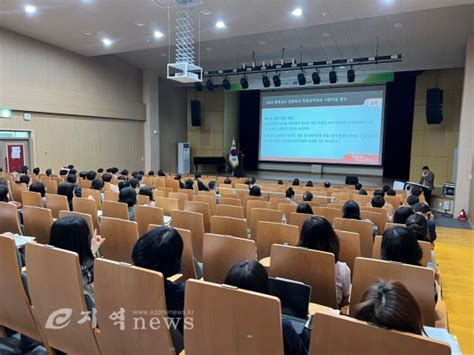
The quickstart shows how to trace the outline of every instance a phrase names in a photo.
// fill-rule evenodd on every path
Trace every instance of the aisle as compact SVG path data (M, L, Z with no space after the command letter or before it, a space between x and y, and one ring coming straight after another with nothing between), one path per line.
M440 266L441 272L443 292L443 298L447 305L450 332L458 337L459 343L463 354L470 355L474 354L474 231L456 229L438 228L438 239L435 246L437 262Z

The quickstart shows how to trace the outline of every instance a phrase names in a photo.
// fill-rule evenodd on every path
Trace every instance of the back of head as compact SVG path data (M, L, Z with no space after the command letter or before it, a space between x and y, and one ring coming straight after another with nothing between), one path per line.
M153 195L153 191L152 187L148 186L145 186L141 187L138 194L141 195L148 196L150 199L150 201L154 201Z
M216 182L214 181L209 181L208 186L209 190L215 190L216 188Z
M30 177L26 175L21 175L23 176L20 176L19 180L20 182L26 184L27 186L30 182Z
M418 186L413 186L411 190L411 195L413 195L419 197L423 192L422 188Z
M424 215L425 215L431 212L431 209L429 205L425 203L417 203L413 208L416 213L420 213Z
M154 176L155 174L153 170L150 170L147 175L150 176Z
M81 265L94 260L94 257L91 250L91 237L88 225L84 218L76 216L68 216L57 220L52 224L49 244L56 247L78 253Z
M404 207L400 207L395 211L393 219L393 223L401 224L405 224L408 217L415 213L414 212L410 207L408 207L402 206Z
M68 174L66 180L66 181L70 183L75 184L77 183L77 178L75 174Z
M165 172L164 171L160 169L158 172L158 176L166 176Z
M261 190L259 186L252 186L249 191L249 195L252 196L260 197L261 195Z
M119 191L120 191L125 188L130 187L130 185L129 181L123 180L121 180L118 184Z
M29 167L25 165L26 166L22 166L20 170L21 173L24 174L28 174L29 170Z
M121 189L119 193L119 201L128 205L128 207L132 207L136 204L137 200L136 196L137 196L136 192L133 188L129 187L124 187L126 188Z
M277 184L279 185L283 185L283 181L282 180L278 180Z
M0 202L9 202L9 197L8 199L9 193L9 191L8 186L2 185L0 185Z
M414 195L411 195L407 197L407 202L409 206L413 208L415 205L419 203L419 197L418 197Z
M97 190L101 191L103 189L104 185L104 181L101 179L94 179L91 183L91 188Z
M385 185L383 186L383 190L386 194L389 189L390 191L390 186L389 185Z
M87 175L88 172L86 171L83 171L79 172L79 177L83 179L86 179Z
M156 271L161 272L165 278L178 274L181 270L181 259L183 251L183 242L181 236L174 228L166 226L162 226L149 231L141 236L136 243L132 252L132 258L133 262L136 266Z
M37 167L33 169L33 174L35 175L39 175L40 171L40 168Z
M330 188L331 187L331 183L329 181L325 181L324 183L324 187L326 188Z
M231 268L227 274L224 283L225 284L247 290L260 293L269 294L269 284L267 270L257 260L245 260L238 263Z
M355 306L355 318L379 327L422 335L423 331L423 324L422 315L418 304L411 294L402 283L393 281L377 281L365 292L360 303Z
M407 218L406 225L407 229L420 241L430 241L428 237L427 221L425 217L421 214L415 213Z
M49 168L45 171L46 176L51 176L52 174L52 170L53 169Z
M98 167L97 172L102 174L104 171L104 169L103 168L99 168Z
M91 170L92 171L88 171L86 175L87 180L92 181L96 178L97 174L96 172Z
M74 191L75 185L71 183L67 182L66 182L58 185L58 195L63 195L67 197L69 199L67 200L72 200L74 196Z
M199 192L200 191L209 191L209 189L201 180L197 180L197 184Z
M102 175L102 180L105 182L111 182L112 178L112 174L108 173L106 173Z
M69 172L69 174L73 174L76 175L77 174L77 170L73 168L74 169L70 169Z
M313 211L310 205L306 203L302 203L298 205L296 211L297 213L310 214L312 215L313 213Z
M292 183L292 186L299 186L300 182L298 178L295 178Z
M359 195L363 195L367 196L368 194L366 190L365 189L361 189L360 191L359 189Z
M74 169L74 165L70 164L66 167L69 169Z
M140 186L140 182L139 179L135 178L134 178L130 180L129 179L130 186L134 189L138 188Z
M355 184L355 189L359 191L362 189L362 184L358 183Z
M387 229L383 234L381 248L381 257L383 260L399 262L412 265L420 266L420 262L422 257L422 251L414 234L410 232L407 228L398 226Z
M41 197L45 197L46 193L46 190L44 184L41 182L35 182L30 186L29 191L32 192L36 192L41 194Z
M396 191L392 189L390 189L386 191L387 196L396 196Z
M232 180L230 178L226 178L224 181L224 185L225 184L229 185L232 184Z
M306 184L305 186L308 187L313 187L313 183L310 179Z
M348 200L343 206L342 210L343 214L343 218L360 220L360 208L357 202L356 202L352 200Z
M129 175L129 171L127 169L123 169L120 173L120 175L127 176Z
M295 193L292 187L289 187L286 191L285 193L286 197L292 199L295 195Z
M192 190L194 186L194 181L191 179L187 179L185 182L184 189L190 189Z
M371 200L371 203L372 207L378 208L382 208L385 204L385 201L383 197L379 195L375 195Z
M339 258L339 240L330 222L328 222L325 218L317 216L312 216L305 221L301 230L300 237L297 246L315 250L333 253L335 257L335 261L337 262Z
M375 190L373 194L373 196L378 196L385 197L385 192L382 190Z
M116 174L118 173L119 169L116 167L112 167L111 169L111 173L115 175Z
M313 194L311 192L307 191L303 193L303 201L304 201L308 202L313 200Z
M195 175L195 179L199 179L203 176L202 175L201 173L195 173L194 177Z
M69 170L67 169L62 169L64 168L60 169L59 174L61 176L66 176L69 172Z

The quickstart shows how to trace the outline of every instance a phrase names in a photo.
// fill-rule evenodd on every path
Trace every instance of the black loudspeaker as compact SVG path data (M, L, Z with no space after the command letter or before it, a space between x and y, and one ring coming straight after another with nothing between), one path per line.
M347 185L356 185L358 182L359 184L359 180L357 176L346 176L345 183Z
M436 88L432 88L427 90L426 114L427 124L440 124L443 120L443 90Z
M201 125L201 102L198 100L191 100L191 118L192 126L197 126L197 127Z

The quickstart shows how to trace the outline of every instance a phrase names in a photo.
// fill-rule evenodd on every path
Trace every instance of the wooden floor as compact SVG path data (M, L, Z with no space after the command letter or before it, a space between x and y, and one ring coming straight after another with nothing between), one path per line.
M450 333L457 336L463 354L474 354L474 231L470 230L439 228L435 249L437 263L439 264L442 281L442 298L447 304L448 311L449 329Z

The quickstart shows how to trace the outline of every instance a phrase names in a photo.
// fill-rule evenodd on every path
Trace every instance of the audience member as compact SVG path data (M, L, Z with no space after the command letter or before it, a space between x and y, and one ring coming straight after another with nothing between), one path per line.
M49 168L47 169L46 169L45 173L48 177L52 175L52 170L53 169Z
M324 187L326 188L330 188L331 187L331 183L329 181L325 181L324 183Z
M249 195L252 196L260 197L261 195L261 190L259 186L252 186L249 191Z
M358 192L359 191L362 189L362 184L358 183L355 184L355 188Z
M156 206L153 195L153 191L152 187L146 186L142 186L144 187L141 187L138 194L141 195L148 196L150 201L149 206L154 207Z
M428 235L428 231L426 218L423 215L416 213L407 218L406 222L406 226L409 231L420 241L426 241L431 242Z
M292 186L299 186L300 182L298 178L295 178L292 183Z
M405 225L407 218L411 215L415 213L410 207L402 206L397 209L394 214L393 223L401 224Z
M348 219L362 220L360 214L360 208L358 203L352 200L348 200L350 201L346 201L342 208L343 218ZM363 221L370 222L372 226L372 232L373 236L377 235L378 229L376 225L369 219L363 219Z
M185 180L184 189L186 189L193 190L194 188L194 180L190 179Z
M33 169L33 174L37 176L40 174L40 168L37 167Z
M31 178L27 175L21 175L19 179L19 183L23 183L27 185L25 186L29 186Z
M226 179L225 177L224 184L229 185L233 184L232 183L232 182L231 178L227 177Z
M135 221L135 207L137 200L137 194L135 190L133 188L129 187L125 187L120 190L119 197L119 202L127 204L128 208L128 212L130 221Z
M62 195L67 197L70 211L73 211L73 205L74 191L76 186L74 184L67 182L63 183L58 184L58 195Z
M308 187L313 187L313 183L310 179L306 184L305 186Z
M407 203L410 207L410 208L414 209L415 205L419 203L419 197L418 197L414 195L411 195L407 197Z
M306 203L302 203L298 205L296 211L298 213L308 214L312 215L313 213L313 211L310 205Z
M303 201L308 202L313 200L313 194L309 191L305 191L302 196L303 197Z
M436 239L437 237L436 228L436 224L434 220L434 217L428 204L423 203L419 203L414 206L414 208L415 212L421 214L426 218L427 222L427 226L429 239L432 244Z
M42 201L42 207L45 208L46 206L46 190L44 184L41 182L33 182L29 188L30 193L31 192L35 192L40 193Z
M363 195L367 196L368 194L366 190L365 189L361 189L360 191L359 189L359 195Z
M297 205L297 202L295 201L294 200L295 193L292 187L290 187L286 190L285 195L287 200L293 205Z
M421 266L422 251L414 234L410 232L407 228L398 226L387 229L383 234L381 248L381 259L383 260L399 262L417 266Z

